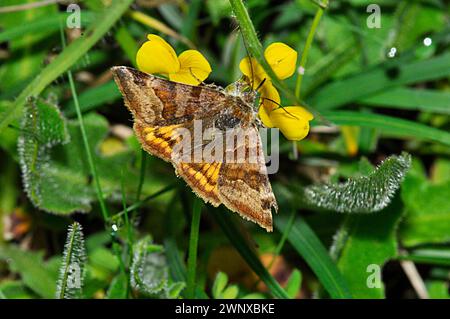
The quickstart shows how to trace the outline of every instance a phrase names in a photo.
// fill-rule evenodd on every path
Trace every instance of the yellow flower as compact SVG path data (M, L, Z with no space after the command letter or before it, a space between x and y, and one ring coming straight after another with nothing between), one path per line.
M271 68L280 80L283 80L293 75L295 71L297 56L297 52L285 44L280 42L276 42L269 45L266 49L264 53L265 58ZM261 65L257 62L255 58L247 58L242 59L239 66L242 73L252 82L252 77L255 89L263 79L270 80L268 76Z
M260 95L260 107L258 113L261 120L265 126L270 128L275 127L279 128L285 137L290 140L300 140L307 136L309 129L309 121L313 119L313 115L304 108L299 106L294 106L280 107L280 97L278 92L273 85L271 80L260 64L253 58L246 57L242 59L239 66L241 71L245 76L247 81L253 89L258 88ZM264 53L265 58L271 68L279 79L283 80L293 75L295 71L297 58L297 52L285 44L277 42L268 46Z
M253 89L258 89L260 96L260 104L259 115L265 126L269 127L273 127L269 117L270 112L280 105L280 97L270 78L259 63L253 58L246 57L241 60L239 67L241 71L245 76L246 80ZM283 80L292 75L295 71L297 56L297 52L285 44L280 42L276 42L268 46L265 51L264 54L266 60L279 79Z
M139 49L136 56L136 62L139 69L147 73L154 74L161 74L168 77L172 81L192 85L198 85L208 77L212 70L206 58L197 50L187 50L183 52L177 57L176 53L172 47L162 38L153 34L147 36L148 40Z
M309 123L314 117L311 113L304 108L299 106L287 106L278 108L272 111L269 116L272 124L276 127L278 127L285 137L289 140L297 141L301 140L307 136L309 131Z

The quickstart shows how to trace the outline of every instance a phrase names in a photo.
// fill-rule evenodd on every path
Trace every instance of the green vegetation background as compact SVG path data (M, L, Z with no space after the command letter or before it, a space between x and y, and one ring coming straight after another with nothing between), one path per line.
M249 0L244 3L258 36L246 33L241 1L215 0L170 1L138 0L80 0L82 30L66 28L66 4L33 7L36 1L3 0L0 7L0 298L350 298L449 298L450 269L450 81L450 8L445 0L400 1L392 0L377 1L381 9L381 28L367 28L370 0L323 1L299 0L285 1ZM270 177L280 208L271 234L221 208L216 209L197 200L185 183L176 178L171 165L142 152L130 129L132 120L108 71L113 65L135 65L134 55L148 33L160 34L180 52L194 46L206 56L214 69L208 81L224 86L240 78L239 62L247 53L241 37L264 48L278 40L298 50L300 59L314 18L318 23L305 68L300 100L318 113L309 136L295 145L283 139L280 146L280 171ZM296 76L284 82L289 92L295 92ZM290 103L288 94L282 94L284 104ZM28 3L30 8L11 7ZM253 54L260 48L250 46Z

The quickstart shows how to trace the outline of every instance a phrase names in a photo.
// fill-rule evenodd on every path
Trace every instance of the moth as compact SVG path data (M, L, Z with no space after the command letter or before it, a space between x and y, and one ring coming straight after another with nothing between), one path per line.
M253 103L255 97L254 92L238 93L213 86L193 86L171 81L124 66L112 67L114 78L124 98L125 105L132 113L134 120L134 131L143 149L149 153L173 164L176 174L185 180L195 193L206 202L216 206L223 204L232 211L239 213L241 217L256 223L268 231L273 231L271 208L277 209L277 204L267 174L261 140L258 131L259 121ZM180 154L179 150L183 145L192 151L209 152L214 154L209 160L192 160L192 157L184 158ZM196 137L199 121L201 125L201 133L218 129L223 135L213 135L208 143ZM232 136L234 142L221 148L214 148L211 152L211 144L220 146L219 139L225 135ZM238 134L241 130L250 133L243 136ZM236 160L240 155L244 154L243 160Z

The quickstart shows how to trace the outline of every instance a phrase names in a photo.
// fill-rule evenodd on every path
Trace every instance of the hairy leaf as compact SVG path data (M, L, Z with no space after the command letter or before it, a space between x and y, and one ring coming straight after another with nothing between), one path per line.
M314 185L306 188L304 193L306 202L312 206L333 210L338 212L359 213L368 213L378 211L384 208L390 203L391 199L399 187L410 165L411 160L409 155L404 153L399 156L392 156L387 159L372 173L367 176L351 179L344 183L318 185Z
M162 298L177 298L184 286L184 282L171 282L169 275L169 270L167 264L165 255L162 246L153 244L150 237L145 237L134 245L133 252L133 259L130 271L131 275L131 283L132 287L145 294Z
M86 260L86 255L84 239L81 224L74 222L69 228L59 275L56 294L56 298L63 299L68 299L81 298L84 276L84 272Z
M52 104L39 99L32 99L27 103L21 126L21 132L18 142L18 149L25 191L34 205L39 206L43 203L42 192L42 184L45 170L50 169L49 160L50 160L49 153L50 149L56 145L68 142L69 138L65 120L59 111L58 107Z
M91 210L91 204L96 198L84 149L78 121L66 121L55 106L41 100L37 100L27 105L26 115L24 116L19 144L19 151L24 185L28 195L33 204L43 210L58 214L70 214L76 211L87 212ZM127 169L128 173L124 177L127 192L135 192L138 178L138 170L131 167L133 158L132 150L119 140L115 139L106 139L108 132L108 123L103 116L96 114L88 114L84 118L87 135L97 167L104 193L116 200L120 199L120 184L123 169ZM142 195L152 193L160 186L168 182L154 178L143 184ZM70 143L66 143L70 139Z

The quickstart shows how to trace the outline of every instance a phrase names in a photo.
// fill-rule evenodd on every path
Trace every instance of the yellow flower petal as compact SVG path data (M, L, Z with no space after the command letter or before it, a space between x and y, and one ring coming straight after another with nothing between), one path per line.
M260 107L258 113L259 117L263 123L266 127L270 128L274 127L269 115L271 111L275 109L279 106L280 102L280 97L277 90L273 85L270 80L266 80L260 89L259 88L260 94Z
M193 85L197 85L204 81L208 77L212 70L210 65L206 59L199 51L195 50L186 50L179 55L178 59L180 64L180 68L178 72L170 74L169 75L170 80L186 84Z
M297 52L293 49L285 44L280 42L275 42L267 47L264 53L265 58L278 78L282 80L292 76L295 71L297 58Z
M260 104L262 104L265 108L267 112L269 112L279 107L280 101L280 97L278 92L276 88L275 88L270 80L266 80L262 86L259 90L260 94Z
M273 128L274 126L270 118L269 114L264 106L260 106L258 113L260 119L264 125L265 127L269 128Z
M251 85L253 84L254 89L258 87L261 82L265 79L269 79L265 72L262 66L257 62L255 58L244 57L241 61L239 65L239 67L241 71L248 79L249 84Z
M275 127L278 127L283 134L287 139L296 141L301 140L307 136L309 132L309 121L313 119L313 115L304 108L299 106L289 106L281 108L274 110L270 113L270 119L272 123Z
M136 57L136 62L139 69L144 72L152 74L166 74L179 72L180 67L180 63L173 48L163 39L157 35L149 34L148 37L148 41L143 44L138 51Z

